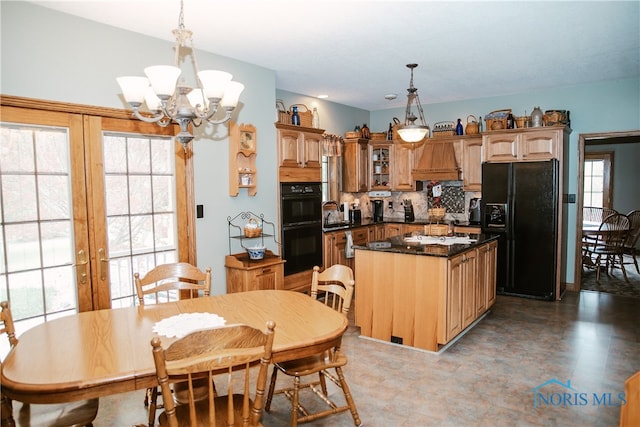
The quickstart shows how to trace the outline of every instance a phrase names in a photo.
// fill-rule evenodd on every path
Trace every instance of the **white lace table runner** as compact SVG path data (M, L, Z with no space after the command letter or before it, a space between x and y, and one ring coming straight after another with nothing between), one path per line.
M194 331L204 329L219 327L225 325L226 320L216 314L210 313L183 313L162 320L156 323L153 328L153 332L163 336L180 338Z
M460 236L448 237L443 236L441 237L427 236L423 236L419 235L405 238L405 242L411 242L423 244L430 244L447 245L447 246L455 244L468 244L476 242L476 239L471 239L468 237L458 237Z

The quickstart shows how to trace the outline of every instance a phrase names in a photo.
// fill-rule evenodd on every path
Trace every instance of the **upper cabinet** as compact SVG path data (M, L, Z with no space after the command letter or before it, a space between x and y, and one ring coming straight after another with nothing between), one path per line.
M342 155L342 192L364 192L368 191L369 173L369 139L349 138L344 140Z
M278 135L279 157L279 182L321 182L321 145L324 129L309 128L279 123L275 123Z
M249 196L255 196L257 192L257 179L258 179L256 167L257 143L257 136L256 129L253 125L237 124L231 121L230 126L229 172L229 196L238 196L240 188L246 188Z
M389 191L392 189L393 165L392 161L393 157L393 151L394 147L392 143L388 142L376 142L370 141L369 147L370 157L370 177L369 190L376 190Z
M483 157L482 161L495 162L543 161L553 159L562 160L563 144L568 139L569 127L545 127L516 130L495 131L483 134Z
M413 178L414 152L414 145L411 143L407 143L400 141L394 141L393 158L393 166L392 189L396 191L415 191L416 187L415 181Z
M462 164L463 186L464 191L481 191L482 165L482 138L479 134L472 136L466 136L460 141L462 145Z

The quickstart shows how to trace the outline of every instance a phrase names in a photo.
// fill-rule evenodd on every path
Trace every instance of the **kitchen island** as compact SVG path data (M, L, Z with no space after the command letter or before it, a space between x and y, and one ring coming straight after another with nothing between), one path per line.
M486 313L496 300L496 271L497 235L465 235L459 234L453 237L395 236L388 239L355 246L355 274L357 278L355 297L355 324L361 328L361 336L436 352L473 324Z

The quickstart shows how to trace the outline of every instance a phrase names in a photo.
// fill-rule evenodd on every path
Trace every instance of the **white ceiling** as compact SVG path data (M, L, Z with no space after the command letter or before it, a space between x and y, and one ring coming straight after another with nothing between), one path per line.
M406 63L419 63L414 79L422 104L427 104L527 92L541 89L621 78L638 77L640 73L640 1L611 2L491 1L426 1L300 0L294 1L184 0L184 25L193 31L196 48L276 70L276 88L307 95L329 94L329 101L369 110L401 107L405 104L410 75ZM172 30L178 26L179 0L76 1L34 1L45 7L173 42ZM398 94L397 100L389 101L383 97L389 93ZM174 57L168 51L168 63Z

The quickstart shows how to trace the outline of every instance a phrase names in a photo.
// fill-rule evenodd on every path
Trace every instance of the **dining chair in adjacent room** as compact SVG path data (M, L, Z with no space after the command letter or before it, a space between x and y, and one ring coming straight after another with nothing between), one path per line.
M623 246L623 254L631 257L632 261L636 268L636 272L640 274L640 271L637 259L638 251L636 247L638 241L640 237L640 210L633 210L626 215L629 220L629 232ZM626 264L632 264L630 262Z
M139 273L134 273L134 280L138 299L140 305L168 302L179 299L182 293L188 293L190 297L209 296L211 288L211 268L207 267L204 272L189 263L180 262L158 265L141 278ZM149 426L154 426L157 406L158 387L148 388L144 401L144 405L149 407ZM174 391L175 399L181 401L185 398L183 393L182 386L178 385ZM205 381L201 381L198 389L203 396L208 386Z
M93 399L61 404L31 404L23 403L18 413L18 426L60 427L81 426L91 426L98 413L99 399ZM7 334L11 350L19 343L15 335L14 323L8 301L2 301L0 305L1 309L0 316L1 327L0 334ZM1 408L2 426L16 426L15 421L12 417L13 409L13 402L2 393L1 398Z
M601 267L605 263L605 272L608 272L610 266L612 272L615 267L619 266L622 270L625 281L629 281L628 280L623 260L623 247L629 231L629 219L624 215L616 213L604 218L602 223L599 228L595 243L589 250L590 256L595 259L594 263L596 266L596 280L599 280Z
M271 379L264 411L269 412L274 394L283 394L292 402L291 417L291 426L350 410L356 426L361 425L359 414L342 370L348 361L346 355L337 347L316 355L300 359L285 362L275 363ZM346 265L336 264L321 272L319 267L315 266L312 274L311 297L320 300L325 304L340 312L347 318L355 288L355 283L352 269ZM314 392L329 408L325 410L312 413L300 403L300 391L307 388ZM346 404L340 407L328 397L326 382L327 377L342 390ZM294 378L293 386L282 389L275 389L278 371ZM301 378L318 374L318 380L301 383ZM331 373L330 369L335 370L335 375Z
M231 325L192 332L169 345L165 350L162 346L160 337L156 337L151 340L152 350L158 381L164 395L171 394L170 385L173 382L187 383L188 401L182 404L167 400L158 419L160 426L176 427L181 426L262 426L260 419L262 414L266 382L274 338L275 323L267 320L265 332L246 325ZM227 372L227 395L218 395L213 386L213 375L221 372ZM202 378L209 384L206 399L198 400L194 399L194 382ZM252 380L252 367L258 362L257 377ZM255 393L252 400L250 394L250 384L255 380ZM234 393L234 386L242 390L242 394Z

